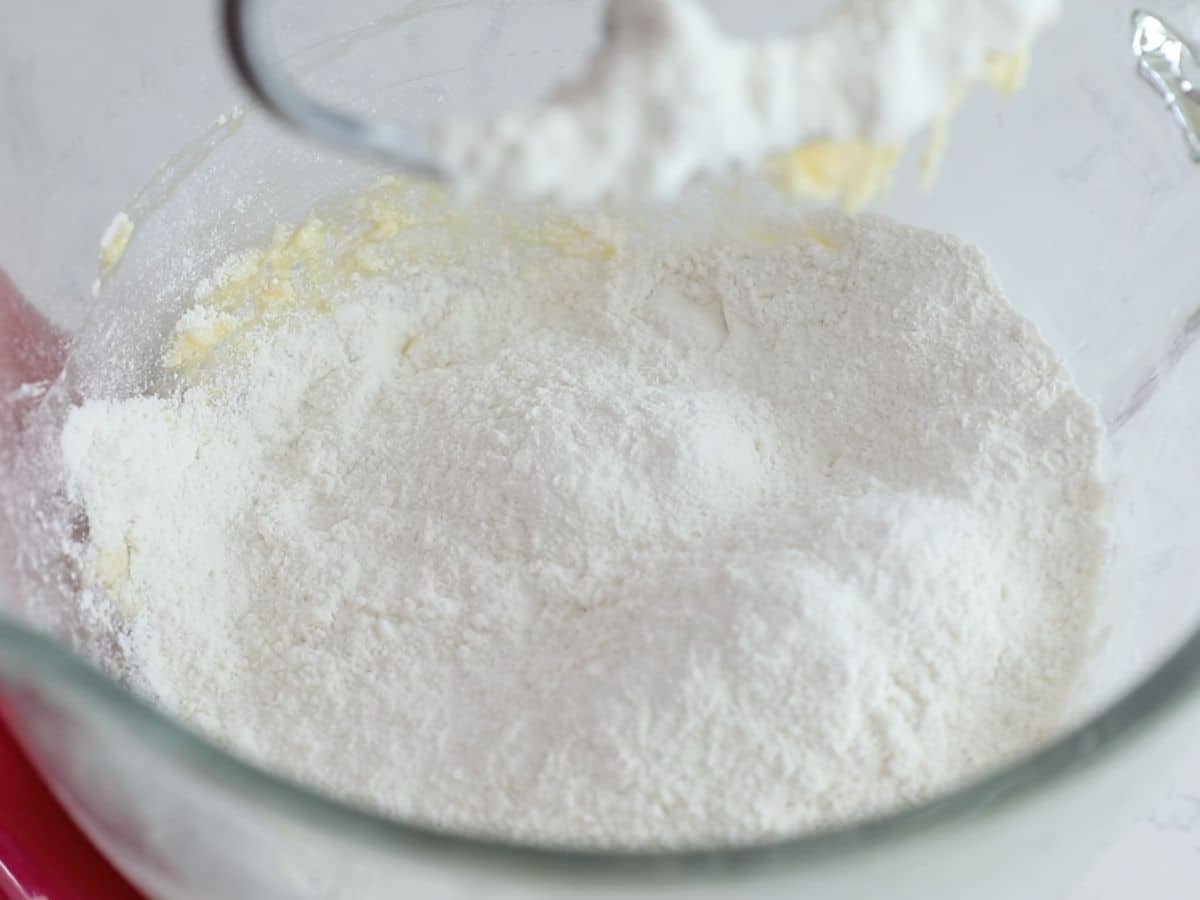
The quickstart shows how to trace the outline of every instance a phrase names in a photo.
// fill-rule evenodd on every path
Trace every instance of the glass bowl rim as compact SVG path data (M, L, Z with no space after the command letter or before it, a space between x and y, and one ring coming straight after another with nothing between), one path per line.
M535 871L632 877L744 875L888 847L993 813L1094 768L1200 690L1200 628L1143 679L1102 710L1047 745L987 775L942 794L922 804L835 828L767 842L740 846L637 850L560 846L464 834L383 815L319 793L255 765L216 745L122 686L65 647L13 620L0 616L0 668L18 668L24 681L65 684L80 698L107 709L143 741L187 767L286 818L388 851L398 848L440 861L465 861L518 871L527 877ZM20 721L8 721L22 739ZM54 788L54 773L43 773Z

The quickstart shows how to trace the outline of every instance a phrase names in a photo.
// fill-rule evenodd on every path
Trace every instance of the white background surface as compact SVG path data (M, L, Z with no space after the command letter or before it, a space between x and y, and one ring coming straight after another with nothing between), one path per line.
M128 2L106 3L38 2L42 10L54 6L62 16L54 33L30 32L47 18L20 12L21 3L5 1L0 9L0 160L0 264L10 269L21 286L62 319L77 320L79 306L71 301L81 283L79 274L48 264L54 258L94 258L96 238L112 216L163 158L197 131L197 123L213 120L227 105L221 91L198 101L186 88L202 69L218 84L225 82L213 26L214 3ZM1145 797L1138 810L1098 854L1077 886L1063 900L1125 900L1137 896L1162 900L1200 899L1200 765L1188 772L1186 765L1166 791ZM190 96L189 105L145 110L139 98L148 92L159 97ZM39 210L38 219L60 221L53 232L30 236L26 211ZM159 84L147 85L139 58L154 58L156 71L168 73ZM126 149L118 155L103 150L115 141ZM56 173L54 190L46 189L47 172Z
M1169 790L1160 796L1147 797L1143 808L1102 852L1066 900L1129 900L1136 897L1151 900L1194 900L1200 896L1200 779L1194 771L1180 776Z

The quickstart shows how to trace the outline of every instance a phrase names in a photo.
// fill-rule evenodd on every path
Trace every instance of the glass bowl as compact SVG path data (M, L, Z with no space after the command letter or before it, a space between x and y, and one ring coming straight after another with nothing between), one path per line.
M1200 326L1196 289L1200 272L1200 180L1159 100L1133 73L1127 7L1077 0L1036 47L1032 83L1013 100L978 92L953 122L951 147L937 185L923 193L910 158L880 212L958 234L988 251L1011 297L1060 351L1107 421L1116 523L1115 557L1102 607L1108 632L1098 641L1075 718L1048 747L919 807L842 829L749 848L677 853L604 853L476 840L389 820L323 797L238 760L173 722L46 636L70 587L42 572L5 571L0 627L0 679L5 717L67 809L117 866L151 895L174 898L676 896L853 898L886 888L889 896L1053 897L1119 821L1125 802L1165 775L1200 725L1200 603L1200 482L1193 477L1200 446L1200 362L1187 351ZM23 75L13 87L14 139L0 144L0 191L11 200L0 215L0 259L35 304L75 332L66 375L41 400L16 473L5 486L9 523L28 537L55 513L36 490L38 447L75 396L137 393L150 354L194 284L230 252L262 241L276 222L297 220L323 198L372 183L381 171L312 145L256 113L235 108L240 93L222 66L212 10L142 0L94 11L59 1L21 6L0 47ZM355 3L280 5L279 37L298 76L320 96L411 120L508 105L578 66L597 29L598 4L550 1ZM728 26L749 34L801 22L823 5L731 1L711 4ZM96 281L95 240L108 217L122 206L137 227L122 261ZM1200 15L1169 2L1159 11L1195 28Z

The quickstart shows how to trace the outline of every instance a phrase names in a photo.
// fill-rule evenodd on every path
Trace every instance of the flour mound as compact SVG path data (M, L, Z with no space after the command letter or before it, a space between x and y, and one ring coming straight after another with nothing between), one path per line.
M171 711L242 754L340 796L395 814L473 832L583 845L655 847L757 841L912 804L1033 746L1055 729L1084 652L1105 541L1097 417L1035 330L1008 306L980 253L952 239L876 219L826 219L819 231L752 222L736 237L616 241L613 254L477 254L460 263L409 262L388 277L348 279L320 303L255 317L228 311L212 354L150 396L80 405L61 436L71 493L89 521L80 553L88 608L108 611L103 660Z

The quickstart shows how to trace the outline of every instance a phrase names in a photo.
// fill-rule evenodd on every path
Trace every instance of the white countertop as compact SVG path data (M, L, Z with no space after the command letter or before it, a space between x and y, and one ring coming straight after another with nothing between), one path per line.
M1138 896L1157 900L1195 900L1200 894L1200 777L1195 776L1179 779L1163 795L1146 798L1144 806L1100 853L1078 884L1063 900L1129 900Z

